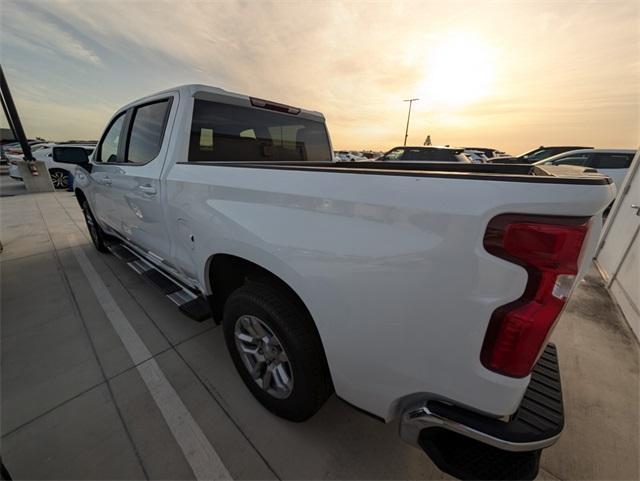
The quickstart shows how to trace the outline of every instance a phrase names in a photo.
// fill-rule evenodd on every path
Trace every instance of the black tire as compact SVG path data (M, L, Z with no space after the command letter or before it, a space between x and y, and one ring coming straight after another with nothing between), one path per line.
M49 172L55 189L61 190L63 189L67 189L69 185L69 173L62 169L51 169Z
M107 236L101 228L95 219L89 207L88 203L85 199L82 203L82 209L85 217L85 221L93 243L96 249L101 252L108 252L106 245Z
M274 283L269 284L262 280L249 282L232 293L225 304L223 320L223 330L227 347L237 370L245 384L257 400L267 409L278 416L291 421L300 422L309 418L321 408L333 390L328 368L320 339L312 319L290 292ZM286 353L293 381L293 386L289 395L284 400L274 397L257 384L240 356L235 337L235 327L240 318L247 315L258 317L274 334Z

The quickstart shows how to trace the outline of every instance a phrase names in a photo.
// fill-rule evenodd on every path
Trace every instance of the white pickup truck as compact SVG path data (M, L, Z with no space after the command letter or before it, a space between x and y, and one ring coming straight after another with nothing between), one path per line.
M459 478L535 478L542 449L556 442L564 422L557 354L548 339L572 289L590 262L601 227L601 214L616 193L608 177L580 167L447 163L333 162L331 144L322 114L201 85L186 85L143 98L120 109L109 123L93 155L72 146L55 148L54 161L78 164L74 188L96 248L113 251L139 273L154 282L187 314L198 320L211 316L222 325L229 352L246 386L269 411L297 422L314 415L332 392L354 406L386 422L399 418L401 438L425 451L441 469Z

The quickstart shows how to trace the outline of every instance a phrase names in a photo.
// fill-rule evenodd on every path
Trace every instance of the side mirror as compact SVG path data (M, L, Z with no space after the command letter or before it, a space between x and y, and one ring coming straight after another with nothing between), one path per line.
M54 147L52 152L53 160L56 162L70 164L81 165L85 165L89 163L89 157L86 150L80 147Z

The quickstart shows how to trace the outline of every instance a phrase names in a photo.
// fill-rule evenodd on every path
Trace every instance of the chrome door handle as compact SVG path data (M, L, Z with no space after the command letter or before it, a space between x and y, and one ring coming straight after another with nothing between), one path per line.
M636 216L640 216L640 205L633 204L632 203L631 208L636 210Z
M156 191L155 187L154 187L150 185L139 185L138 188L141 192L147 195L155 195L157 191Z

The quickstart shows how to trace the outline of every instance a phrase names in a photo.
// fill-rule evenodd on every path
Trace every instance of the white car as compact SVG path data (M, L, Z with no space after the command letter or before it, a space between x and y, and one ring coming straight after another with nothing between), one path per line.
M76 168L68 164L55 162L52 157L53 148L59 146L73 146L81 148L85 150L90 155L96 147L92 144L80 144L74 143L70 144L64 143L47 143L45 144L39 144L31 148L33 157L37 160L44 161L51 176L52 182L56 189L66 189L69 184L69 173L73 174ZM18 162L23 162L23 153L18 154L8 154L9 164L9 173L10 177L16 180L22 180L21 174L18 166Z
M335 158L340 161L347 162L364 161L368 159L358 152L348 151L335 151Z
M628 149L583 149L568 151L543 160L535 163L532 165L570 165L593 168L612 179L615 185L619 187L622 183L628 171L636 151Z
M467 479L532 479L537 475L541 450L555 443L563 428L564 418L556 348L547 341L573 287L589 266L602 225L602 213L614 195L610 178L578 168L445 162L335 162L323 114L202 85L188 85L151 95L118 109L91 158L80 147L54 147L55 160L77 165L74 188L95 247L102 252L112 251L137 272L164 287L162 291L188 315L201 320L211 315L221 326L231 359L247 388L264 407L279 416L299 423L316 413L332 393L385 422L400 418L401 438L426 452L442 470ZM437 154L457 155L454 148Z

